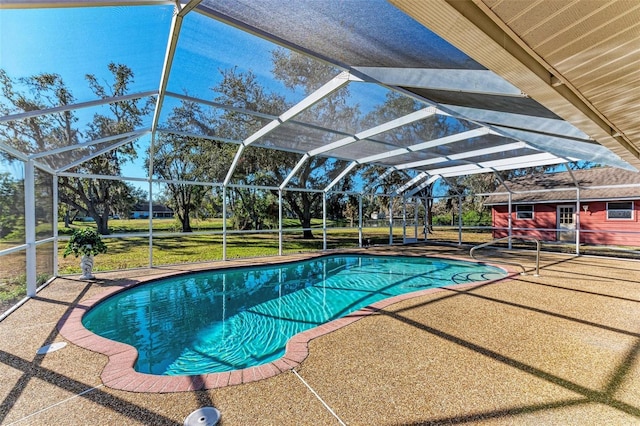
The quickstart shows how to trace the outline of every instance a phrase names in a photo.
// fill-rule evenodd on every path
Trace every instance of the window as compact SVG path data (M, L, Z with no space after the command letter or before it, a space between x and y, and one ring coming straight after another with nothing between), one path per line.
M534 217L534 210L533 205L517 205L516 208L516 218L519 219L532 220Z
M614 220L631 220L634 218L633 214L634 208L633 201L627 202L607 202L607 219Z
M574 220L575 210L574 206L558 206L558 224L560 228L563 225L574 225Z

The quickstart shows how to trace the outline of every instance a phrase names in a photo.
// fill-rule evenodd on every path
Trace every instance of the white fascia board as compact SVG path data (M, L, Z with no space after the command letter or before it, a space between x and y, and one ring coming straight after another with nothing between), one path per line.
M421 120L436 114L437 110L434 106L425 108L395 119L358 133L353 136L349 136L308 152L312 156L313 156L336 149L366 138Z
M470 93L509 96L524 97L522 91L501 77L489 70L434 69L414 68L361 67L355 67L356 70L385 85Z

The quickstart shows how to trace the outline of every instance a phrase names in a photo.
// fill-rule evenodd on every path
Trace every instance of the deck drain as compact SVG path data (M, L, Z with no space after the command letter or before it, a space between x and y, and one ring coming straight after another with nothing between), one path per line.
M220 411L213 407L204 407L194 411L186 417L184 422L184 426L213 426L217 425L220 419Z
M37 354L40 355L50 353L58 350L63 348L68 344L65 342L58 342L48 345L46 345L37 350Z

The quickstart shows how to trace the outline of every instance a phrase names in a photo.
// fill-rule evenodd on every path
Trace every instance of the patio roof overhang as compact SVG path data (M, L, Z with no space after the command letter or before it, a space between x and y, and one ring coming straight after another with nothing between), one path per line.
M426 3L407 0L389 0L395 5L482 64L520 89L556 115L569 122L637 168L640 156L640 123L636 118L640 112L640 95L637 90L640 73L637 63L640 56L640 34L637 30L640 22L640 3L618 1L612 2L554 2L538 0L518 4L488 0L437 0Z
M0 147L19 158L36 160L67 150L100 144L99 154L122 145L141 134L169 131L159 129L167 99L184 99L229 111L232 106L216 104L200 96L189 96L173 91L170 82L173 74L183 71L175 61L186 17L194 13L223 22L284 47L311 56L343 70L323 86L276 116L244 109L239 112L268 120L265 126L242 140L218 139L238 144L238 150L224 181L227 185L246 146L253 145L300 153L300 161L281 186L285 186L302 163L315 156L328 156L349 162L344 174L363 164L376 164L392 172L411 169L413 177L402 186L402 193L437 178L584 160L629 169L640 168L640 123L632 118L639 112L640 94L630 89L638 75L637 70L607 83L607 89L625 96L604 96L585 79L590 75L602 83L611 72L610 61L629 70L629 61L639 54L639 36L626 32L608 33L611 39L624 33L628 49L592 58L587 45L561 55L560 40L589 39L592 34L585 27L583 36L557 27L548 37L556 48L549 54L528 47L527 40L536 27L547 24L553 16L530 15L479 0L417 2L398 0L388 2L307 2L276 0L224 2L205 0L176 5L157 91L134 93L129 97L158 96L151 126L126 135L115 135L112 140L89 141L78 145L23 155L0 141ZM342 87L354 84L374 84L420 101L425 108L352 132L335 128L329 123L312 123L298 119L301 114ZM464 122L469 130L453 131L442 137L399 144L385 135L435 116L448 117ZM57 1L0 2L3 8L174 4L166 1L111 1L83 2ZM333 142L326 143L326 137L301 147L291 144L285 136L292 130L298 132L312 131L335 136ZM625 20L632 13L640 23L640 8L602 7L600 12L615 20L624 10ZM58 112L60 108L2 116L0 123ZM85 108L114 101L107 99L74 104L66 108ZM62 172L90 157L85 155L52 171ZM581 73L561 72L566 61L581 69ZM601 59L594 71L581 66L580 59L590 64ZM581 11L569 9L555 12L573 16ZM510 28L512 21L522 24L516 32ZM173 129L183 135L207 136ZM544 1L533 2L538 11Z

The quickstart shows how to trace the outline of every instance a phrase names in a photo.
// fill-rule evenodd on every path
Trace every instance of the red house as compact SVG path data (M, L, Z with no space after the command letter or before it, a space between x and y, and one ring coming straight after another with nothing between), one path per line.
M511 227L511 235L524 235L549 242L558 241L575 242L578 234L580 243L603 245L640 246L640 173L614 168L594 168L567 172L524 176L505 183L485 201L485 205L492 206L493 237L500 238L508 236ZM511 214L509 217L509 198L511 198Z

